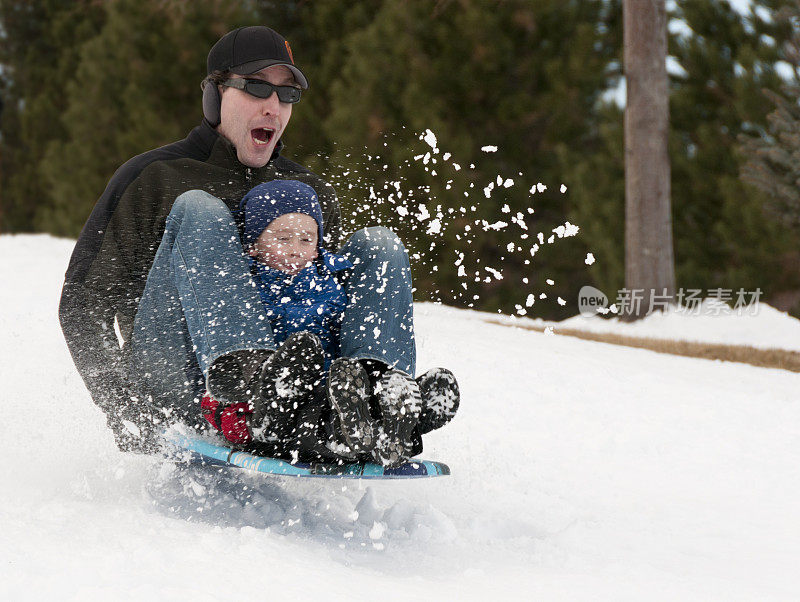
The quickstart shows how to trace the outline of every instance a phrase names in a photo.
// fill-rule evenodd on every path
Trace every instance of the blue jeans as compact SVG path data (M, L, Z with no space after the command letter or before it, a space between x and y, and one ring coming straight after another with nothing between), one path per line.
M416 352L413 325L413 306L411 273L408 255L401 240L389 229L382 227L372 227L360 230L353 234L339 252L354 264L352 269L346 271L344 285L348 300L342 322L340 337L340 348L342 357L378 360L411 374L415 375Z
M166 221L166 228L149 274L135 320L129 359L140 388L160 407L174 409L180 418L193 422L200 417L198 398L203 394L209 366L222 355L240 350L276 348L271 326L264 314L261 299L252 278L232 214L223 202L205 191L193 190L178 196ZM403 243L386 228L366 228L354 234L340 251L355 265L345 275L344 287L348 298L340 334L341 356L379 360L413 374L415 367L415 350L410 266Z

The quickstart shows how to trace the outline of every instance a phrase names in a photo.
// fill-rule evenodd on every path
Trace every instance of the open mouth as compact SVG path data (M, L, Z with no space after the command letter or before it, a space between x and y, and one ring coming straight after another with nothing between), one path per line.
M265 127L263 128L256 128L251 131L251 136L253 140L256 145L267 145L272 139L275 133L275 130L270 128Z

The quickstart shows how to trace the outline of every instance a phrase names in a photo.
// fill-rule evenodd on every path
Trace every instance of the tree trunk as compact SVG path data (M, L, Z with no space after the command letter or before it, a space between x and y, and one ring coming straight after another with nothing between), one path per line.
M624 68L627 92L625 115L626 242L625 280L627 292L621 296L623 318L638 319L654 309L663 309L675 296L675 280L670 201L670 166L668 152L669 112L669 94L666 67L667 45L667 28L665 0L624 0Z

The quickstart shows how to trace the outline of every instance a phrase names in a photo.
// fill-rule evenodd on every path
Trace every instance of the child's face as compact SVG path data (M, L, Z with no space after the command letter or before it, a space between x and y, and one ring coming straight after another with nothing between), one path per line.
M258 261L265 264L269 267L293 275L298 273L317 257L318 229L316 220L309 215L296 213L287 213L276 218L261 234L249 250L249 254Z

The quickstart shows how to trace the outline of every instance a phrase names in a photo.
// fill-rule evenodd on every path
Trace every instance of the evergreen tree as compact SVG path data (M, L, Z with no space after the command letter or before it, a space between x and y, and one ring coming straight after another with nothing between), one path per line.
M202 118L200 83L205 76L205 57L211 45L233 27L252 24L255 16L249 3L232 3L221 0L194 2L165 3L160 0L115 0L105 5L107 17L102 30L80 48L80 62L66 90L67 105L61 122L67 133L67 139L52 141L48 146L41 172L51 192L52 204L39 214L39 224L53 233L76 236L112 174L125 161L142 152L181 138Z
M670 28L671 80L671 134L672 194L677 286L686 289L763 289L768 300L779 299L780 292L797 287L797 240L785 226L774 221L762 211L764 196L736 176L749 153L738 153L736 135L749 130L760 131L765 127L768 108L763 101L762 89L777 90L782 82L775 69L778 61L785 58L783 43L791 33L779 20L772 19L775 2L755 1L749 14L740 16L726 1L682 0L675 4ZM623 252L624 214L622 113L613 102L605 102L596 113L596 135L586 147L585 160L565 165L565 181L569 182L574 221L582 225L583 239L598 261L589 270L597 286L611 296L623 286Z
M679 3L675 17L685 20L689 31L679 31L673 38L672 53L684 74L674 77L671 101L673 188L678 284L685 288L761 288L769 296L777 292L776 286L785 279L781 258L795 246L761 211L763 198L741 182L737 176L744 157L737 155L737 136L747 127L764 127L767 108L761 92L763 88L777 90L781 84L775 64L783 58L780 49L787 32L769 16L776 3L771 1L753 2L747 15L741 16L726 2L687 0Z
M588 129L587 120L607 79L606 67L618 51L600 24L606 14L606 2L504 2L465 0L457 2L384 3L372 22L346 39L347 58L339 79L333 83L331 112L324 125L328 137L339 142L330 164L339 171L328 175L339 184L346 205L357 214L356 226L379 219L399 231L415 256L416 282L424 297L514 312L530 294L546 291L551 298L570 290L571 270L586 270L576 246L547 245L551 230L566 220L566 198L558 192L561 179L558 148L568 148L564 161L576 158ZM428 128L437 134L438 154L417 135ZM549 185L546 194L529 192L538 181ZM543 315L561 310L555 303L536 313ZM497 145L497 153L484 153L482 146ZM509 225L497 231L491 227L501 220ZM553 277L557 284L549 288L544 279ZM544 243L538 244L537 231L543 232ZM540 247L534 259L529 252Z
M324 119L331 111L331 87L340 75L346 56L345 42L348 36L368 25L380 8L381 1L353 2L349 0L327 0L323 2L285 1L276 2L264 2L259 5L257 18L254 22L271 27L282 34L291 45L295 59L309 79L310 87L303 95L302 101L293 108L291 123L282 137L285 147L283 154L315 171L325 171L337 138L330 138L323 129Z
M626 288L642 293L641 302L625 303L621 308L626 319L642 319L655 305L655 296L659 295L663 302L672 301L675 294L675 279L671 214L670 164L668 154L669 110L668 78L666 65L667 49L667 17L665 0L638 1L624 0L624 66L626 77L625 143L626 232L625 251Z
M0 77L2 81L2 100L4 109L0 118L0 190L0 231L29 231L37 228L37 212L50 202L50 191L40 172L47 145L65 138L66 132L61 119L65 106L65 88L74 76L80 45L95 34L102 24L103 12L97 3L90 0L0 0Z
M794 0L792 7L785 7L778 15L779 22L787 25L791 36L784 44L782 49L787 62L793 70L793 78L783 85L780 92L767 89L763 92L776 108L768 115L768 130L755 130L750 136L742 135L740 139L743 143L742 151L747 160L742 169L742 178L758 187L769 195L769 206L775 217L788 227L799 232L800 228L800 160L800 0Z
M624 253L625 187L623 114L621 109L612 98L600 102L592 117L592 130L587 134L577 156L576 150L562 146L558 149L564 182L569 183L570 217L572 222L580 225L584 254L591 253L594 261L585 273L585 278L577 281L575 286L594 285L609 296L609 302L614 303L618 291L624 287L625 261Z

